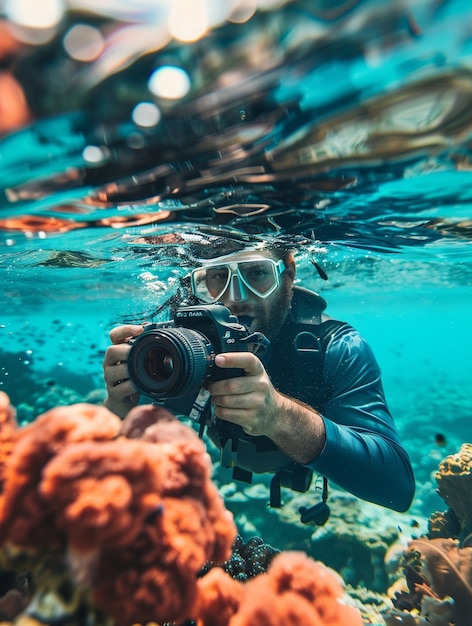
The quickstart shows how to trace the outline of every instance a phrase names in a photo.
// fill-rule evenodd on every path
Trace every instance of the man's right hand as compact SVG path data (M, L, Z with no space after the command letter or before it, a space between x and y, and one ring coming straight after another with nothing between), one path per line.
M113 328L110 332L110 337L112 344L106 351L103 363L104 377L108 395L104 404L111 411L123 419L126 416L130 409L137 405L140 396L130 379L128 370L127 361L130 349L129 340L137 336L143 332L144 327L140 325L124 325Z

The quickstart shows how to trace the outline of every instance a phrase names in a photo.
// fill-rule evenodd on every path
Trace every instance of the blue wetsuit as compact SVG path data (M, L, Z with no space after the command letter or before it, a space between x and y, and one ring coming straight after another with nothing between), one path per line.
M326 431L326 443L321 453L308 467L325 476L341 487L366 500L400 511L405 511L411 503L415 488L412 468L407 454L401 444L391 415L386 404L379 367L371 349L359 332L346 324L338 326L332 334L327 346L321 370L322 383L313 380L297 393L297 379L305 373L303 366L297 365L292 378L287 370L287 347L285 338L290 336L290 328L299 329L300 317L305 329L309 325L310 315L307 310L316 308L318 315L325 302L315 294L300 289L295 291L292 311L273 347L272 353L266 365L267 370L275 387L281 392L304 401L321 413ZM320 389L329 390L321 401ZM282 366L278 365L281 361L278 352L285 355Z
M378 365L370 347L356 330L343 328L334 333L326 352L323 371L323 376L333 390L332 397L326 402L323 416L326 432L326 443L319 457L309 465L313 470L326 476L345 489L362 498L402 512L409 507L414 493L413 473L407 453L401 445L391 416L385 401Z

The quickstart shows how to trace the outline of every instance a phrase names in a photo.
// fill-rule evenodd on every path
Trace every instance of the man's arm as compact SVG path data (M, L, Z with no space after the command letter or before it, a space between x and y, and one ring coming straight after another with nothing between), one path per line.
M391 415L387 406L381 380L380 368L370 347L355 329L341 329L334 335L326 353L323 371L326 384L333 389L331 400L326 404L323 418L326 434L325 446L319 455L308 464L313 470L326 476L337 484L362 498L399 511L407 511L413 497L415 486L413 473L409 458L401 444Z
M245 369L246 376L217 382L210 385L216 416L238 424L250 435L267 435L284 452L296 461L309 466L352 493L364 499L400 511L406 510L411 502L414 490L414 479L408 456L401 446L391 417L385 404L378 366L370 349L357 332L352 330L337 339L336 345L327 350L325 368L328 381L335 391L324 416L313 409L276 391L259 359L250 353L227 353L216 356L216 364L222 367L239 367Z

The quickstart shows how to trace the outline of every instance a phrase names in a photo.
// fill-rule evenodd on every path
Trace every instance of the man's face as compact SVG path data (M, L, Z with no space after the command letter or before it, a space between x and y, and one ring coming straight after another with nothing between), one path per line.
M219 268L217 259L205 268L205 288L211 297L215 298L229 308L234 315L252 331L261 331L270 339L276 337L287 316L290 307L295 269L294 261L287 262L287 267L268 251L247 251L228 256L221 259L222 264ZM272 260L270 264L265 263L267 259Z

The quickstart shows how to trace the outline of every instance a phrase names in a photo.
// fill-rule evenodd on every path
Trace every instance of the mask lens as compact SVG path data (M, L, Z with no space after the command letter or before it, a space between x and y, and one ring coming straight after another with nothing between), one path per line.
M192 288L195 295L203 301L208 302L213 302L219 299L228 287L230 273L227 266L223 265L219 266L214 266L210 268L200 268L192 272Z
M263 297L272 292L278 285L278 275L276 271L275 263L269 260L263 260L259 261L239 262L239 272L246 286L255 294Z

